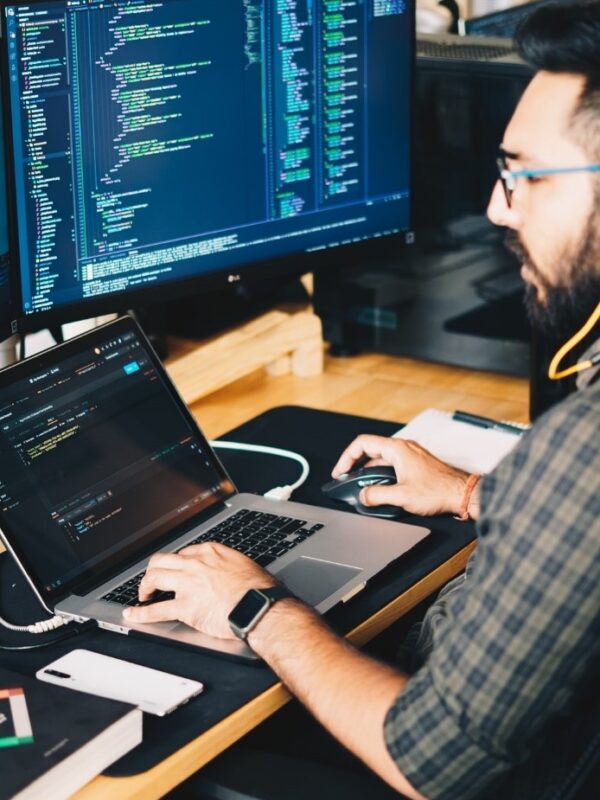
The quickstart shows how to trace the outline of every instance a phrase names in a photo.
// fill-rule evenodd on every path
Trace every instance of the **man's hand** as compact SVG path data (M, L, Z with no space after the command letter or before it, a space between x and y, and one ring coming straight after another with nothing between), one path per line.
M387 748L384 736L384 723L387 713L406 683L406 677L386 665L380 664L356 651L329 629L311 608L293 599L286 599L275 604L250 634L249 644L273 669L286 685L333 734L402 795L413 800L425 800L398 769ZM151 559L140 587L140 600L149 599L156 590L175 592L174 599L142 607L131 607L123 613L127 620L140 623L179 620L202 632L222 638L235 638L226 617L249 589L276 586L276 579L244 555L215 542L186 548L178 554L158 554Z
M235 606L247 591L254 588L268 588L276 585L276 580L249 558L238 552L218 543L206 543L185 548L178 554L158 554L152 557L140 586L139 595L141 601L149 600L156 590L175 592L174 599L145 606L127 608L123 616L130 622L147 623L178 620L206 634L225 639L236 639L229 625L228 616Z
M370 461L364 466L387 465L394 467L398 483L394 485L373 485L362 490L360 500L366 507L387 504L401 507L414 514L426 516L447 513L458 514L465 491L468 474L447 464L413 441L366 435L361 435L346 448L332 472L332 477L337 479L341 474L351 471L357 462L367 457ZM478 498L474 496L469 510L474 519L478 514Z

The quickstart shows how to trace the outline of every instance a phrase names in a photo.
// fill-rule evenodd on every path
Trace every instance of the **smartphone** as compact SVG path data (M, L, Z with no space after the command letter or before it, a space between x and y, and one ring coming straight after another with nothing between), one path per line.
M86 693L135 705L147 713L159 716L164 716L203 691L202 683L105 655L84 649L76 649L39 670L35 675L39 680Z

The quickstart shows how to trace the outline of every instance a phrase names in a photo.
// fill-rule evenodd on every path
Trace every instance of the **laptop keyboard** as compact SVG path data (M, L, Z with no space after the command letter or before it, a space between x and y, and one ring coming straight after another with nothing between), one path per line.
M283 556L309 537L324 527L322 523L308 523L304 520L263 512L242 509L199 536L184 546L209 542L219 542L248 556L262 566L267 567L279 557ZM173 592L156 592L150 600L140 603L138 596L138 588L145 573L140 573L107 594L102 599L126 606L141 605L173 599Z

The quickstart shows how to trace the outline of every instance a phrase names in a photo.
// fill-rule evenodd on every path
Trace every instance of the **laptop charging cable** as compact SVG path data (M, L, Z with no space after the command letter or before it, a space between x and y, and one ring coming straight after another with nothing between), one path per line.
M0 641L0 651L25 651L41 649L59 644L66 640L96 628L96 624L91 621L76 625L72 625L73 620L69 620L59 616L26 625L15 625L0 616L0 626L16 633L39 634L52 633L61 628L67 628L58 636L43 638L39 643L29 644L5 644Z
M0 625L9 630L14 632L18 632L34 634L40 634L50 632L70 623L71 621L59 616L55 616L49 619L23 626L10 623L0 616Z
M248 452L252 452L280 457L297 462L302 468L300 477L294 483L287 485L275 487L266 492L263 496L270 499L282 501L286 501L290 499L292 494L306 482L310 472L309 462L301 455L293 451L269 446L249 444L220 440L210 441L211 446L216 449L234 450Z

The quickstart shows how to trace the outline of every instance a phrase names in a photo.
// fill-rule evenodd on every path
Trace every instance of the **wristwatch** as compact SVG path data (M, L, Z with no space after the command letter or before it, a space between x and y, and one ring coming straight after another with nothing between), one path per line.
M228 621L234 633L241 639L245 641L250 633L273 605L278 601L285 598L295 598L295 595L284 586L280 585L264 589L252 589L247 592L229 614Z

